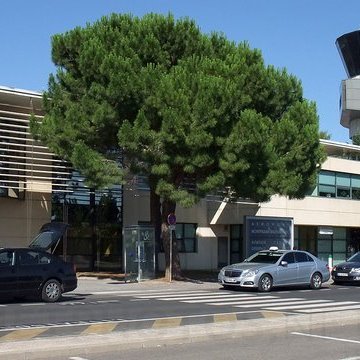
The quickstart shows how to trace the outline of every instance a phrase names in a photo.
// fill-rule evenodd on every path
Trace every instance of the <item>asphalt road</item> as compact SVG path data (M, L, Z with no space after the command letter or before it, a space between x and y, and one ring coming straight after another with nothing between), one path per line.
M354 357L352 352L348 353L346 349L358 349L360 315L360 286L337 286L325 284L323 289L316 291L303 288L279 289L266 294L248 290L227 291L220 288L216 283L184 284L120 285L115 282L81 282L77 290L65 296L61 302L52 304L30 301L0 302L0 359L18 359L20 354L22 359L69 359L73 360L120 359L139 355L134 348L145 347L150 349L148 359L162 357L172 359L167 352L171 344L171 354L180 351L181 359L194 357L216 359L225 354L230 356L220 358L237 359L245 352L250 359L262 358L281 358L283 351L289 359L289 343L297 351L303 347L307 355L301 358L332 359L343 359ZM346 339L340 344L340 340L334 340L334 352L327 352L327 347L320 351L321 356L327 353L330 357L317 357L315 349L306 347L315 345L329 339L309 336L311 334ZM290 359L297 359L297 353L291 353ZM334 325L342 327L336 330L330 330ZM191 344L182 348L182 343ZM272 349L278 349L280 355Z
M126 350L121 349L108 351L105 346L96 353L85 354L81 356L64 356L48 357L52 360L112 360L116 359L137 360L143 358L150 360L182 360L186 359L209 360L251 359L256 360L301 360L305 359L328 360L360 360L360 325L350 325L352 326L330 327L325 329L308 331L292 331L272 334L272 333L248 336L237 334L225 339L221 337L209 339L202 341L189 343L169 344L154 347Z
M154 341L146 346L129 349L122 343L117 346L109 346L105 339L95 347L90 347L87 342L82 342L83 349L71 349L71 341L69 347L61 352L52 350L51 344L47 344L47 351L37 348L19 357L19 355L2 357L0 352L0 358L9 360L18 359L30 360L35 359L60 360L136 360L142 358L149 360L181 360L185 359L212 360L248 359L257 360L286 360L290 359L295 360L311 359L322 360L360 360L360 325L356 324L307 329L302 328L289 330L284 327L282 331L272 331L247 334L246 332L235 332L224 335L220 334L193 341L184 341L178 340L174 342L171 338L168 342L158 343Z
M85 328L96 323L111 322L116 325L106 327L112 331L132 329L150 328L161 324L161 320L175 318L179 325L199 324L227 320L244 320L276 316L289 316L303 314L326 314L350 310L360 310L360 286L336 286L327 284L321 289L316 291L303 288L279 289L265 294L250 290L237 290L233 291L225 290L215 284L204 285L200 287L193 286L139 288L135 287L130 290L122 290L103 291L99 288L94 291L78 291L65 295L60 303L48 304L32 300L4 302L0 303L0 339L14 329L41 327L52 329L40 333L39 336L63 335L77 335L82 333Z

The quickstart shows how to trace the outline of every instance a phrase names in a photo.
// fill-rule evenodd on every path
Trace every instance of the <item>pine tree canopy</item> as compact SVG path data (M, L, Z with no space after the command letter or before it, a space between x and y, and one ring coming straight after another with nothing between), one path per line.
M112 14L84 27L78 27L63 34L58 34L52 37L52 59L57 68L56 74L50 75L48 90L44 94L45 117L41 123L31 120L31 129L52 151L71 162L86 178L90 186L99 188L121 182L128 171L148 176L152 190L163 198L189 207L205 195L229 186L236 191L237 196L266 202L273 194L287 195L291 198L301 198L314 183L317 169L325 157L319 141L318 117L315 104L304 99L300 81L285 70L266 65L259 50L253 49L245 42L235 43L218 33L203 34L195 22L187 18L176 19L171 15L148 14L140 18L129 15ZM120 169L113 156L120 148L124 153L124 166ZM183 185L188 182L194 184L196 191L190 191Z

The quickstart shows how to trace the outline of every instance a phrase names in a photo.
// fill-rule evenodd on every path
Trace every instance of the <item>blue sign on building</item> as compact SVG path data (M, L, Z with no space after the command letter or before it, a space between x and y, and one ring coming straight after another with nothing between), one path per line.
M277 217L263 217L255 216L257 217L248 216L245 217L246 251L246 257L247 257L260 250L268 249L272 246L276 246L280 249L292 249L294 241L293 233L293 218Z

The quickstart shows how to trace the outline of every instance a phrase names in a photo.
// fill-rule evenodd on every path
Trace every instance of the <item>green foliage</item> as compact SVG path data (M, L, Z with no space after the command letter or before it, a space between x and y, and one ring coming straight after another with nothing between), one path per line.
M352 143L355 145L360 145L360 136L358 133L356 136L355 134L352 138Z
M204 35L192 20L152 14L139 18L128 15L113 14L83 28L77 28L64 34L55 35L52 40L52 57L58 71L50 77L48 90L44 95L46 115L42 123L31 122L32 131L56 153L69 160L85 175L92 186L100 187L121 181L124 175L114 161L114 150L122 148L125 155L124 169L149 176L152 189L164 199L190 207L207 193L229 186L240 196L266 201L275 193L301 198L314 181L317 167L325 157L319 142L318 120L315 105L303 99L300 81L286 71L265 65L260 50L251 49L247 43L234 44L220 34ZM184 184L190 181L196 185L196 192L189 191Z
M326 131L320 131L319 134L320 139L330 140L331 138L331 134Z

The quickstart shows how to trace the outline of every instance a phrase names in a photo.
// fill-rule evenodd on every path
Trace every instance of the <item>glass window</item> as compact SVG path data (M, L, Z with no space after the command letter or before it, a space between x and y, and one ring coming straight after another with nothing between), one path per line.
M176 239L178 251L186 253L197 252L197 245L196 230L197 226L196 224L182 223L177 223L175 233L176 231Z
M231 248L233 252L239 252L240 250L240 244L238 240L239 239L232 239L231 242Z
M149 191L150 189L148 177L144 176L142 176L136 175L138 176L134 176L133 181L136 185L136 189L139 190Z
M197 227L193 224L184 224L184 237L187 238L195 238L196 228Z
M179 239L183 238L184 234L183 233L183 224L179 223L177 223L176 226L176 231L175 229L176 234L176 238Z
M309 260L309 258L306 253L301 252L297 252L296 254L295 252L295 258L296 262L300 263L304 262L308 262Z
M333 230L333 238L339 240L346 240L346 228L342 227L334 227Z
M352 262L350 261L356 262L360 262L360 252L359 252L355 254L348 259L348 261Z
M4 267L8 266L13 265L13 252L11 251L4 251L0 253L0 267Z
M353 188L357 188L360 189L360 176L358 175L352 175L351 178L351 185Z
M320 240L319 238L318 243L318 252L331 252L331 240Z
M51 263L51 257L49 255L45 254L41 254L39 261L40 264L47 264Z
M346 187L350 187L350 174L341 173L337 173L336 176L336 184L339 185Z
M231 238L240 238L241 235L240 230L240 225L231 225Z
M319 196L328 197L335 197L335 186L323 185L319 185Z
M279 259L282 255L281 253L269 252L258 252L246 259L247 262L254 263L264 263L275 264Z
M335 185L335 172L325 171L320 171L319 176L319 184L331 185Z
M344 188L338 187L337 190L337 197L342 198L350 198L350 188Z
M293 252L285 254L282 260L282 261L286 261L289 264L295 263L294 253Z
M239 224L230 225L230 263L234 263L238 262L244 258L242 249L243 239L242 230L243 232L243 226Z
M342 252L346 253L346 240L334 240L333 243L333 251L336 252Z
M30 250L28 251L21 251L19 254L19 264L22 265L35 265L39 264L39 254L36 252Z
M352 192L352 199L356 199L356 200L360 199L360 189L354 189L353 187Z

